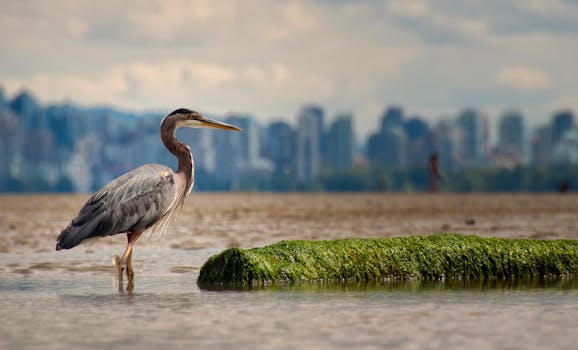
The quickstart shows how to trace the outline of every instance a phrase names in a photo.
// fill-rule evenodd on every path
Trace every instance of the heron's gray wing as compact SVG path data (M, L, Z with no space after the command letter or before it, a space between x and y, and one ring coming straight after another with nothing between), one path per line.
M59 236L57 240L57 250L72 248L86 239L107 236L125 232L129 232L139 229L145 229L156 223L167 211L175 195L175 174L166 166L154 164L142 166L129 172L110 182L92 196L80 211L76 218L72 220Z

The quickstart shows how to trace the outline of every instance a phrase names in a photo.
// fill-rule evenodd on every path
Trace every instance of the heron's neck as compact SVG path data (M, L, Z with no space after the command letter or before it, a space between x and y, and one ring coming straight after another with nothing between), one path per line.
M184 175L186 179L186 193L188 194L193 184L194 168L194 163L191 151L187 145L177 139L176 134L178 127L175 122L170 122L166 125L164 125L166 121L164 121L161 127L161 138L164 145L178 160L178 166L177 173L180 173Z

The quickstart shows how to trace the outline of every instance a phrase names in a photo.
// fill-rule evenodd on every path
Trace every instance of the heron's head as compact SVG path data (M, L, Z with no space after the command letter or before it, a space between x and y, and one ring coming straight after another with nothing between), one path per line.
M214 120L204 117L201 113L187 109L182 108L176 110L167 116L167 118L174 118L176 122L177 127L204 128L216 128L228 130L238 131L242 131L242 129L226 123Z

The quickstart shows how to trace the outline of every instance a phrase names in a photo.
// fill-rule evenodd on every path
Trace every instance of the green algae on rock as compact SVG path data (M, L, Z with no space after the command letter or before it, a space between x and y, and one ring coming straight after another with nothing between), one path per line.
M362 281L396 279L445 279L506 278L537 278L578 275L578 240L549 240L484 238L472 235L448 234L437 234L426 236L415 236L384 238L348 239L311 241L299 240L282 241L263 247L249 249L231 248L209 258L201 267L198 284L234 284L251 285L281 282L316 281Z

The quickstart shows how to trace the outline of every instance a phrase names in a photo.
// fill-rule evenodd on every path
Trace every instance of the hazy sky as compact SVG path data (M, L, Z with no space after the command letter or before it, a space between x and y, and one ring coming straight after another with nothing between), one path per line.
M104 104L127 109L169 111L181 106L219 114L234 112L251 113L262 121L280 118L293 120L302 104L316 102L327 108L329 121L338 112L353 112L356 116L356 128L362 135L377 126L380 113L388 105L401 104L408 114L421 115L432 120L444 115L452 116L466 106L480 108L494 120L506 109L517 108L533 120L546 120L554 110L568 107L578 113L578 1L544 0L335 1L199 0L193 1L22 0L0 2L0 84L10 96L25 86L44 102L71 101L85 105Z

